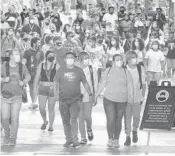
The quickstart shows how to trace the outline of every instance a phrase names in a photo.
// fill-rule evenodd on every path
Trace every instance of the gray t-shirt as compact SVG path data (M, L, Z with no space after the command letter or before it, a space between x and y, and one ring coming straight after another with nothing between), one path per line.
M87 83L87 81L84 73L82 69L76 66L73 68L72 69L68 68L66 66L64 67L60 67L57 71L54 81L59 83L59 98L61 101L72 102L78 100L81 96L81 92L80 87L81 81L83 84Z
M14 67L11 67L9 64L9 75L10 79L9 82L5 83L2 84L2 91L7 91L11 92L14 96L21 96L22 94L22 88L19 84L20 79L21 80L19 72L19 65L18 65ZM30 75L26 66L24 64L23 67L23 75L24 79L30 79ZM6 74L6 64L5 62L2 66L1 71L1 77L6 78L4 77L9 77Z

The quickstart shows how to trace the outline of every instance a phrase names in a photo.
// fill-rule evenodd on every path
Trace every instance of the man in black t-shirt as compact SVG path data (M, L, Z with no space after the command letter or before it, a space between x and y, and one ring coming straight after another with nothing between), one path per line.
M67 52L65 60L66 62L66 66L62 67L59 68L56 74L54 81L55 82L54 86L54 90L56 97L59 97L59 106L64 128L64 132L66 137L66 142L63 147L68 147L73 145L73 147L79 146L80 144L78 141L78 122L77 120L79 115L80 109L80 105L82 100L82 96L80 88L80 86L81 82L88 93L91 101L93 102L94 98L94 96L91 91L90 87L87 81L84 73L82 69L74 65L75 59L75 54L71 52Z
M174 32L170 32L169 35L169 39L166 43L166 47L168 48L168 52L166 56L167 68L168 68L167 71L168 77L171 77L171 68L172 70L172 75L174 75L175 73L175 43Z
M29 109L35 109L39 106L36 103L37 99L37 96L34 91L34 80L35 78L38 65L44 60L44 54L41 50L40 39L36 37L35 37L31 39L31 48L30 48L24 52L23 61L24 64L26 65L31 77L31 81L29 82L30 94L32 102L32 103L29 107Z

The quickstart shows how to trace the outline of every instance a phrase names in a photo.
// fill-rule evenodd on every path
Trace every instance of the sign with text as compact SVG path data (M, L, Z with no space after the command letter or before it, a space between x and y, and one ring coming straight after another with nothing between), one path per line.
M143 128L150 129L166 129L170 130L172 126L174 119L175 101L175 87L167 86L150 86L147 100L143 116L141 124L140 129L145 129Z

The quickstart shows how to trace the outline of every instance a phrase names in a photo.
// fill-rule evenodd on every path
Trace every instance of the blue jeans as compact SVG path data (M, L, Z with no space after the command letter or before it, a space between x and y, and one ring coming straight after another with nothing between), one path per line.
M80 107L81 101L80 100L73 102L73 103L61 101L59 101L59 106L60 112L62 119L64 129L64 133L66 137L66 141L70 142L74 142L78 141L78 119L80 111Z
M79 128L81 136L81 139L86 139L86 130L89 131L93 130L92 129L92 103L90 102L82 102L80 107L79 122ZM86 122L86 127L85 125Z
M8 137L13 138L11 139L16 139L17 137L18 130L19 124L19 115L22 103L22 97L17 97L15 96L9 99L1 98L1 109L2 123L4 130L5 136Z
M121 103L119 102L114 102L109 100L104 97L103 102L105 112L107 120L107 126L108 138L111 139L115 139L119 140L120 132L121 134L122 125L122 121L125 111L127 104L126 102Z

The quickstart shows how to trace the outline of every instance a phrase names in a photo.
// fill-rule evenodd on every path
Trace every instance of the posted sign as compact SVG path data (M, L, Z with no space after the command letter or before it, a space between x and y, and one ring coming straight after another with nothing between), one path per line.
M141 124L140 129L145 129L143 128L150 129L166 129L170 130L172 126L174 119L175 101L175 87L167 86L150 86L147 100L143 116Z

